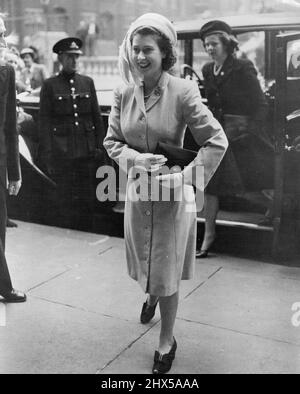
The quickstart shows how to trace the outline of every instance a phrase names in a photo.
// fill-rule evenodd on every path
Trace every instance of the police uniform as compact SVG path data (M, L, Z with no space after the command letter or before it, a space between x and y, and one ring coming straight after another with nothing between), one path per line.
M41 160L45 168L57 183L57 200L59 207L58 215L61 219L61 225L75 227L88 227L95 201L96 163L96 158L102 155L102 146L105 130L98 103L94 83L91 78L77 73L70 74L63 70L59 74L48 79L44 82L40 95L40 138ZM79 38L66 38L55 44L52 51L58 54L65 53L83 54L80 50L82 43ZM70 219L75 213L79 214L76 223Z

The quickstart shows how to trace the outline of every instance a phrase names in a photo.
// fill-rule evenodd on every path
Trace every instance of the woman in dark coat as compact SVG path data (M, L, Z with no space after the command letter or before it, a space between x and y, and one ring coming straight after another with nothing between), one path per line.
M229 143L237 139L245 132L259 134L266 115L266 102L257 77L257 72L252 62L247 59L239 59L234 55L238 48L238 43L229 25L221 21L210 21L200 29L200 37L208 54L211 58L212 62L205 64L203 68L204 85L209 108L224 127ZM227 152L219 168L212 179L206 190L205 201L205 217L206 221L204 238L201 249L196 256L202 258L207 257L208 251L215 239L215 223L219 207L219 196L228 194L235 195L243 193L243 185L239 170L230 144Z

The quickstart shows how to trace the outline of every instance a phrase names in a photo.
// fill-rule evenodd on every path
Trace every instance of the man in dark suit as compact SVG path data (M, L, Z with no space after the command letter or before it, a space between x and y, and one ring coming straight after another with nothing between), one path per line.
M16 101L15 78L14 70L11 66L0 63L0 94L3 99L0 102L0 291L1 301L8 302L22 302L26 301L26 296L24 293L17 291L13 288L5 256L5 238L7 218L6 201L7 177L8 179L8 189L10 195L17 195L21 186L21 178L19 158L18 137L16 127ZM3 20L0 15L0 51L6 48L6 42L4 37L6 28Z
M77 38L70 37L61 40L54 45L53 52L57 54L62 68L60 73L46 80L43 85L40 96L40 138L41 158L44 168L57 184L57 192L56 201L58 205L58 212L55 214L58 220L55 224L65 227L86 230L91 230L94 207L96 199L96 163L103 155L103 139L105 135L105 130L97 99L94 83L92 79L77 72L79 58L81 54L82 41Z

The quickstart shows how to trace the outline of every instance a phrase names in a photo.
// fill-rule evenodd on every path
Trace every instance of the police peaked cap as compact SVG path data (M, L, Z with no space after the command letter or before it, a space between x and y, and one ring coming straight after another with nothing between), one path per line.
M234 36L234 34L230 26L226 23L222 21L218 20L213 20L204 24L200 30L199 35L201 40L204 41L205 37L212 34L217 33L226 33L230 36Z
M82 55L82 53L81 49L83 44L82 42L79 38L73 37L69 37L58 41L53 47L53 52L57 54L68 53L70 53Z

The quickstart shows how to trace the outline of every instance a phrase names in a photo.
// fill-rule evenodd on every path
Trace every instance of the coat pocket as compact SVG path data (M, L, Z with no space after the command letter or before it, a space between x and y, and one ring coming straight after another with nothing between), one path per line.
M83 92L85 93L80 93L77 99L79 111L80 114L90 113L92 111L91 96L89 92Z
M56 153L58 153L66 155L70 150L69 136L69 132L68 128L64 125L53 126L53 148Z
M72 114L71 98L70 95L64 94L55 94L54 99L54 113L60 115L65 115Z
M90 153L94 152L97 147L96 140L96 128L93 122L86 122L85 125L84 130L85 128L85 133L88 149L88 150Z

